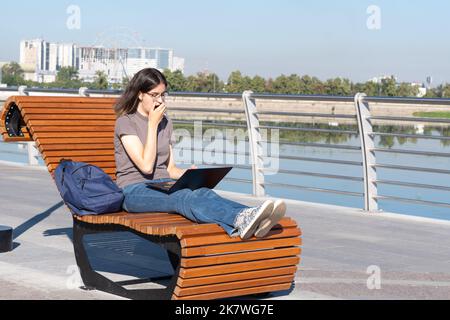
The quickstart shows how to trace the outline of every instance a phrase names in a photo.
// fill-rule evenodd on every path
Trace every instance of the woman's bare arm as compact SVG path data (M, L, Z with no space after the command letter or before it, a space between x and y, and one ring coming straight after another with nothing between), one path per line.
M173 156L173 151L172 146L169 146L170 150L170 153L167 165L167 170L171 179L178 179L189 169L182 169L177 167ZM192 165L190 169L196 169L198 168L194 165Z
M145 174L152 174L154 169L157 152L157 132L158 126L165 112L166 106L163 104L154 110L149 114L147 138L145 146L143 145L138 137L134 135L126 135L121 137L121 140L126 151L135 165L139 168L139 170Z
M167 170L171 179L179 179L186 171L186 169L181 169L176 166L175 161L173 155L173 151L172 146L169 146L170 150L170 153L167 166Z

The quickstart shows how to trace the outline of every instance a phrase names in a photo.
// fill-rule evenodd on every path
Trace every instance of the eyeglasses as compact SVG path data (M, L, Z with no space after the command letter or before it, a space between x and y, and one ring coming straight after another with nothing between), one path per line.
M168 96L169 95L167 91L166 91L162 93L151 93L147 92L146 94L153 98L153 100L158 100L160 97L164 102Z

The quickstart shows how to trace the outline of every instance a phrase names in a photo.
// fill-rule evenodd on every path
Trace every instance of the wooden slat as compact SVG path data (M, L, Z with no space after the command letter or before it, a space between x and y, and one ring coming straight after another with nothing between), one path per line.
M170 235L175 235L176 233L176 229L181 226L195 226L197 223L191 221L187 221L185 222L173 223L170 225L165 224L161 225L150 226L144 227L141 229L139 231L145 234L152 235L159 235L163 236Z
M81 97L77 96L71 97L63 96L57 97L59 96L12 96L11 100L25 107L32 106L32 104L48 105L51 104L67 104L69 103L85 105L98 104L109 104L113 105L117 100L117 98L103 97Z
M292 284L290 282L285 284L280 284L264 286L241 289L226 291L196 295L180 297L173 295L172 299L187 300L196 300L217 299L231 297L235 297L254 294L259 293L280 291L287 290L291 288Z
M209 293L220 292L241 289L246 288L259 287L267 285L280 284L292 283L294 279L294 275L286 275L284 276L268 277L268 278L248 280L244 281L233 282L218 284L202 286L185 288L181 288L177 286L174 291L174 294L179 297L193 295Z
M117 222L121 217L129 215L131 213L125 212L119 212L121 213L111 214L104 216L102 220L106 223L104 224L117 224Z
M118 219L123 216L129 215L130 213L122 211L122 212L115 213L111 214L106 214L95 216L91 216L91 221L95 220L96 223L100 223L100 220L102 224L109 224L116 223L117 219ZM75 219L79 221L86 222L87 222L87 216L74 216Z
M288 267L283 267L268 269L249 271L244 271L244 272L221 275L217 275L205 277L192 278L188 279L180 278L177 279L177 285L181 287L185 287L205 285L212 284L230 282L243 280L264 278L272 276L277 276L284 275L295 274L297 267L295 266L286 266Z
M211 246L191 247L182 249L182 257L199 256L209 254L219 254L231 252L244 251L251 251L261 249L276 248L301 245L301 239L297 237L292 238L287 238L268 240L264 239L260 241L245 242L241 242L230 244L215 245Z
M183 226L196 224L195 223L177 214L159 213L149 213L147 214L128 214L115 217L115 222L145 234L156 235L167 235L174 234L176 227L181 225ZM99 215L97 216L85 216L82 221L98 224L108 224L110 217L106 215ZM142 219L136 218L134 216L140 216L145 215ZM168 220L170 216L171 221Z
M92 162L99 162L103 161L107 162L111 162L115 160L113 155L109 155L105 156L73 156L69 157L74 161L91 163ZM48 164L59 163L59 162L63 157L48 157L45 159Z
M99 149L110 150L114 150L113 144L109 143L101 143L103 144L96 143L98 144L63 144L41 145L39 146L39 150L43 153L48 151L69 150L95 150Z
M114 156L108 155L104 155L106 156L73 156L70 158L74 161L85 162L90 162L88 163L95 162L101 162L105 161L111 162L115 161L115 160ZM59 162L62 157L48 157L47 156L46 161L51 164L54 163L59 163Z
M199 258L186 258L182 259L181 263L181 267L185 267L188 268L193 267L197 267L222 264L239 262L246 261L254 261L264 259L278 258L282 257L293 256L297 255L301 253L301 248L297 247L293 247L291 248L281 248L268 250L254 251L249 254L248 252L242 253L236 253L221 255L201 257Z
M113 219L118 219L124 216L130 215L131 214L125 211L115 213L111 214L105 214L94 216L75 216L75 217L78 221L87 222L87 219L90 218L90 220L95 219L96 222L106 224Z
M209 245L214 245L224 243L230 243L243 242L239 237L230 237L226 234L219 234L217 235L211 235L207 237L202 236L196 237L188 237L182 238L181 243L183 248L187 247L191 247ZM289 227L291 228L276 229L272 229L266 237L263 238L270 239L290 237L298 236L301 234L299 229L295 227ZM258 238L252 238L251 241Z
M163 213L134 213L129 215L121 218L120 217L119 223L125 226L129 227L133 223L137 221L148 220L162 221L163 219L168 218L174 216L181 216L177 214Z
M41 110L44 108L48 110L62 110L66 109L81 110L89 110L91 109L108 111L114 113L114 104L106 103L88 103L90 104L82 103L50 103L46 104L42 103L27 103L24 107L25 111Z
M175 217L167 218L163 220L155 220L153 221L149 220L137 221L133 221L130 225L130 227L137 230L141 232L145 232L147 229L147 227L166 226L171 226L175 224L191 223L193 221L190 221L181 216L176 217L175 215Z
M26 112L25 110L26 115L44 114L59 115L73 115L77 114L88 115L115 115L114 111L111 106L111 108L98 108L95 106L90 106L87 108L82 109L75 106L68 106L64 105L64 107L58 107L50 108L47 106L36 108L30 108L27 106Z
M111 132L58 132L48 132L46 133L34 133L34 135L35 139L54 138L93 138L102 137L113 138L115 133Z
M59 144L95 144L99 143L103 144L108 143L113 143L113 139L111 138L43 138L45 139L40 139L35 142L40 145Z
M108 149L103 149L98 150L84 150L62 151L48 151L44 152L45 156L45 158L64 157L71 156L92 156L96 155L101 156L113 156L114 158L114 150Z
M34 134L44 132L113 132L115 127L113 126L115 125L107 126L102 126L100 127L95 125L87 126L83 125L77 126L57 126L42 125L38 126L34 126L30 128L30 132Z
M201 235L213 234L222 233L223 229L218 225L214 224L207 224L203 225L199 225L195 228L184 228L186 229L180 228L177 234L177 235L180 239L188 236ZM279 224L283 227L290 227L297 226L296 222L290 218L287 217L280 220Z
M105 173L110 174L115 174L116 172L116 167L114 163L108 162L107 163L103 162L92 162L88 161L90 162L85 162L94 165L102 169ZM57 169L58 164L54 163L55 164L47 164L47 169L51 172Z
M79 114L66 114L62 115L58 114L44 114L46 115L40 114L25 114L23 118L25 122L32 121L46 120L47 121L73 121L75 122L81 120L89 120L93 121L106 120L116 120L116 116L112 114L91 115Z
M140 228L147 226L158 225L166 224L170 224L173 222L184 222L191 221L182 216L177 214L174 214L170 216L152 217L137 219L127 219L127 221L125 221L124 225L130 227L135 228L139 227Z
M274 268L297 265L299 262L299 257L286 257L284 258L269 259L249 262L227 264L223 265L213 266L200 267L196 268L180 268L180 277L185 278L192 278L226 274L242 272L246 271L267 269Z
M92 162L89 161L85 162L96 166L102 169L105 173L110 174L115 174L116 172L116 168L114 164L109 162L105 163L106 162ZM53 164L51 165L47 165L47 168L52 171L56 169L57 165L58 164Z
M114 126L115 124L115 120L89 120L79 121L73 120L75 121L67 120L31 120L26 123L31 127L38 126L78 126L76 125L83 126L89 125L100 126Z

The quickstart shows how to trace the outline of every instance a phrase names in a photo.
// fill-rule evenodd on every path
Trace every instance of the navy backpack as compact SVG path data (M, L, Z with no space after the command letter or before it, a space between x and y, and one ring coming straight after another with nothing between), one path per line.
M64 201L69 207L74 214L82 216L85 215L92 215L117 212L121 210L124 197L122 191L115 183L103 170L96 166L81 162L76 162L69 160L62 160L55 171L54 176L57 187Z

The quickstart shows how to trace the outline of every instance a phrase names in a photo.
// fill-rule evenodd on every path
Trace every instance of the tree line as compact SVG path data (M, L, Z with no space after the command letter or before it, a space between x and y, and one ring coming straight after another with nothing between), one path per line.
M406 83L397 83L394 76L383 79L379 82L368 81L364 83L356 83L344 78L335 78L322 81L315 77L307 75L300 76L296 74L284 75L267 79L257 75L252 77L244 75L239 71L233 71L229 76L226 82L222 81L216 73L200 72L194 75L185 76L180 70L175 71L165 70L164 73L170 85L169 90L173 92L237 93L241 93L246 90L251 90L256 93L283 94L352 96L358 92L363 92L370 96L383 96L416 97L419 92L419 87ZM62 67L57 74L55 83L42 83L24 80L24 73L19 64L13 62L2 67L3 82L10 86L25 85L29 87L60 88L73 88L86 87L90 89L124 89L128 83L128 79L124 78L121 83L109 84L107 76L104 72L98 71L93 82L84 82L79 79L78 72L74 67ZM428 89L425 97L434 98L450 98L450 84L445 83L435 88Z
M107 75L102 71L97 71L93 82L86 82L79 79L78 71L72 67L62 67L57 73L55 82L43 83L24 79L24 71L17 62L11 62L13 63L5 64L2 68L2 80L1 82L10 86L19 86L24 85L28 87L49 88L63 88L67 89L84 87L101 90L111 88L110 83L109 85ZM119 90L122 86L116 86Z

